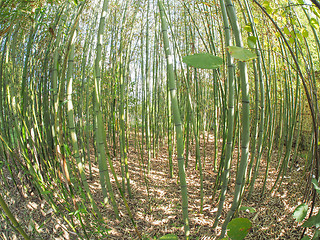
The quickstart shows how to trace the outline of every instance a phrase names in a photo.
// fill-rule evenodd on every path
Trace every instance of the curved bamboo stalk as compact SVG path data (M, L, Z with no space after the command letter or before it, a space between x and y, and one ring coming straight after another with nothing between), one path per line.
M227 128L227 139L226 152L224 161L225 161L224 169L222 177L222 186L220 194L220 198L219 205L215 220L213 227L217 227L219 218L220 218L223 208L229 180L230 172L230 168L232 156L232 151L233 147L232 144L233 136L234 114L234 64L233 59L227 51L227 59L228 79L227 77L228 85L228 105ZM225 31L224 30L225 36L225 42L226 46L230 46L231 44L230 27L228 22L227 13L225 6L224 0L221 0L220 3L222 14L224 27Z

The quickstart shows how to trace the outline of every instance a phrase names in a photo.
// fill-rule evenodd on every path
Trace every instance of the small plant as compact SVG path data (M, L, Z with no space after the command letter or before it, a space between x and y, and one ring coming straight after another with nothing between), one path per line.
M320 238L320 210L317 215L313 216L312 216L305 221L302 225L302 227L310 227L308 228L314 227L315 229L312 239L312 240L316 240ZM308 205L307 205L304 203L302 203L296 208L293 214L293 216L297 222L301 222L306 218L308 210ZM320 196L320 188L316 179L314 178L313 177L312 182L313 184L315 189ZM305 235L302 239L303 240L311 239L308 237L310 236Z

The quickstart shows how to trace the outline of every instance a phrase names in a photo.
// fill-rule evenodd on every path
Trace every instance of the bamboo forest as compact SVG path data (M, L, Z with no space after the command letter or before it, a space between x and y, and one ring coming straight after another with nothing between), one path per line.
M320 138L320 117L318 95L320 84L320 2L316 0L33 0L0 0L0 239L142 239L147 240L204 239L313 239L320 240Z

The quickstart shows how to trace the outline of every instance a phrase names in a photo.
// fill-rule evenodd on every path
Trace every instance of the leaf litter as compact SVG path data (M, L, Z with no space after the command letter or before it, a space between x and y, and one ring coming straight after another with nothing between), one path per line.
M151 170L149 176L142 170L141 153L134 149L134 141L129 141L128 157L129 169L133 198L131 199L126 195L130 207L139 230L145 239L156 239L167 234L176 234L180 240L184 238L183 223L181 219L181 199L177 165L175 156L173 156L174 168L174 178L169 178L168 156L165 140L160 145L159 150L151 160ZM266 194L261 198L261 192L266 164L266 160L263 155L254 192L249 200L246 196L246 191L241 205L252 208L256 211L239 211L237 216L248 218L252 223L252 229L245 239L299 239L303 230L302 223L297 223L292 216L294 209L302 203L306 185L306 175L301 171L293 170L287 174L291 178L284 178L281 187L271 195L270 190L277 176L276 168L278 161L275 157L271 159ZM213 168L213 136L210 135L206 144L206 159L203 167L204 179L204 204L203 213L200 213L200 181L199 171L195 169L195 146L191 143L189 157L189 165L186 171L188 187L189 215L191 235L191 239L215 239L219 236L223 222L228 210L231 206L234 188L238 153L237 146L235 146L229 184L223 211L217 228L213 230L213 225L218 206L219 188L213 198L214 183L217 175ZM53 210L45 201L40 199L35 191L29 191L22 186L22 180L16 179L18 183L18 189L14 185L10 174L4 169L4 173L9 188L0 180L1 187L0 191L10 209L19 222L33 239L78 239L77 235L62 218L62 214L69 214L62 211L60 215L54 214ZM98 166L93 165L93 179L88 181L95 200L108 226L111 230L106 236L94 232L97 228L93 218L87 217L85 221L87 232L91 232L90 239L138 239L120 196L116 188L114 180L111 173L111 180L120 212L120 220L116 220L111 205L103 206L99 178ZM23 239L20 235L13 231L5 217L0 215L0 239ZM121 176L119 158L115 155L113 162L119 181ZM303 166L304 160L298 157L298 165ZM94 149L91 149L92 162L94 162ZM24 183L28 188L32 189L31 183ZM147 152L144 152L144 163L146 163ZM203 152L203 139L201 139L201 152ZM147 191L145 178L147 179L149 195ZM307 229L306 234L311 235L311 230ZM319 209L319 203L315 209L315 214ZM81 228L77 226L77 231L82 232ZM20 173L14 173L15 177Z

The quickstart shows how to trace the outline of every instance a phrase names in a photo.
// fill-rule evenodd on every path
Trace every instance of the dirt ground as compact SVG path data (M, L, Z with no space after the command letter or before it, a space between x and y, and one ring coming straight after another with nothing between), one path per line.
M174 178L169 178L167 146L162 142L157 155L151 159L151 171L149 175L144 174L141 167L141 157L140 150L135 150L133 142L129 143L128 155L129 171L133 198L129 199L126 194L128 202L138 229L144 239L157 239L166 234L175 234L182 240L184 235L183 224L181 218L181 198L178 177L177 163L174 155ZM255 212L239 211L239 217L247 217L252 223L252 228L246 239L300 239L303 228L293 219L292 214L297 205L302 203L306 188L306 176L303 172L305 160L299 157L293 168L283 180L280 188L271 195L270 190L277 176L277 153L274 151L270 167L265 195L261 198L261 192L266 164L266 159L262 157L259 174L252 197L248 199L246 190L242 206L255 208ZM191 148L189 158L189 165L186 171L188 187L189 215L191 235L191 239L216 239L219 235L224 218L232 203L238 154L237 147L235 147L229 185L223 212L218 226L215 230L213 226L218 206L219 188L216 192L213 199L213 192L217 174L213 169L213 139L211 135L205 149L206 154L205 163L203 167L204 179L204 204L203 213L200 213L200 182L199 171L195 169L195 150ZM0 179L0 192L14 215L32 239L79 239L75 231L83 231L80 227L74 230L64 221L63 215L70 219L67 211L62 211L58 214L54 214L53 209L30 188L23 188L19 181L16 188L8 171L3 166L3 172L6 182ZM111 180L120 212L120 221L116 219L111 205L102 205L102 196L99 181L99 168L94 164L93 169L93 179L88 181L95 199L110 230L107 234L102 235L98 233L99 227L91 217L83 218L83 224L88 226L86 232L89 239L138 239L135 231L119 193L116 188L114 180L110 172ZM20 235L11 229L9 222L1 210L0 221L0 239L22 239ZM119 157L114 157L113 162L120 181L120 170ZM14 173L14 175L21 177L21 173ZM320 210L318 205L314 212ZM305 233L311 234L311 229ZM204 152L203 145L200 152ZM75 224L78 220L74 217Z

